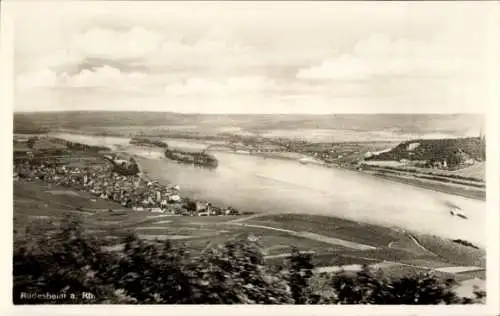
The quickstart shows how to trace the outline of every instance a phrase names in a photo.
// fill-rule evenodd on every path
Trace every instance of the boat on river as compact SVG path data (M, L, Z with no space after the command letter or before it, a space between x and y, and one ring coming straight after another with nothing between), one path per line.
M463 213L461 209L457 207L452 207L450 210L450 215L459 217L463 219L467 219L467 216Z

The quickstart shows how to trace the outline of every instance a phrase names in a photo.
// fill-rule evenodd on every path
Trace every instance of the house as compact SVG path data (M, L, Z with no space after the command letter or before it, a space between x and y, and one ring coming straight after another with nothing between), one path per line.
M407 145L407 149L408 151L412 151L416 149L416 148L420 146L420 143L411 143Z
M231 208L230 208L225 211L225 215L238 215L238 211L235 210Z
M250 233L247 238L249 241L254 242L258 241L259 238L252 233Z
M167 200L162 200L160 203L160 205L162 208L166 208L167 204Z
M168 201L173 202L178 202L182 199L181 198L179 195L175 194L173 195L172 195L168 197Z
M116 159L114 162L119 165L124 165L128 164L128 161L126 160L120 159Z
M208 209L209 205L210 204L206 202L196 201L196 212L204 211L204 210Z
M475 162L475 160L471 158L470 158L464 161L465 166L466 165L473 165Z

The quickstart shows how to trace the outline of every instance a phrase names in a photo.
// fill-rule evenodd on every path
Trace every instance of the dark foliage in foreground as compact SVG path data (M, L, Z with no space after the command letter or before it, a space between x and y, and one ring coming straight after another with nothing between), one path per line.
M168 241L153 243L145 242L132 235L125 238L120 247L112 247L85 232L78 221L66 219L57 231L37 228L43 226L35 223L21 236L16 236L14 248L14 282L13 295L15 304L94 304L98 303L121 304L326 304L468 304L481 302L486 293L477 293L477 299L459 298L452 290L454 280L443 281L429 274L399 279L389 279L366 268L356 274L338 273L328 277L325 288L315 288L311 281L315 278L311 255L301 253L294 248L286 265L279 268L267 266L258 245L243 238L232 240L223 245L209 246L199 254L193 255L181 247ZM53 300L41 299L22 299L22 293L35 293L66 294L66 298ZM81 293L93 293L93 300L81 295Z

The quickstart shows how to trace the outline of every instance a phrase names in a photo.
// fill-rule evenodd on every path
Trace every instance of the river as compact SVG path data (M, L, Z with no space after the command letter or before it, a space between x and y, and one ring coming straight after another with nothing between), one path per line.
M213 152L219 161L219 167L214 170L203 169L198 167L180 164L164 159L161 150L149 149L127 146L128 138L102 137L66 134L57 134L58 137L89 144L108 146L117 145L125 146L127 151L140 157L138 161L150 177L161 182L178 184L184 194L191 197L233 206L242 210L275 213L282 212L327 215L390 226L400 227L415 232L432 234L447 238L458 238L468 240L482 247L486 247L486 205L484 201L471 199L394 182L358 172L336 168L327 168L315 165L306 165L290 160L277 159L224 152ZM449 212L449 204L453 204L461 208L468 217L467 220L451 216Z

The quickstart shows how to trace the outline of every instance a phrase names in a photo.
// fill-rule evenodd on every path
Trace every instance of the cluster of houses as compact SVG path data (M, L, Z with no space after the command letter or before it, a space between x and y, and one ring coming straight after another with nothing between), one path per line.
M209 203L205 203L198 201L191 201L180 196L180 188L176 186L169 187L162 185L155 181L151 181L141 176L135 175L118 175L109 164L92 165L81 168L64 165L53 165L49 164L33 165L26 161L21 164L15 165L14 176L14 182L21 178L31 181L39 180L87 192L102 199L112 200L119 203L124 207L137 211L146 211L171 214L207 216L216 215L239 215L238 211L230 207L224 208L213 206Z

